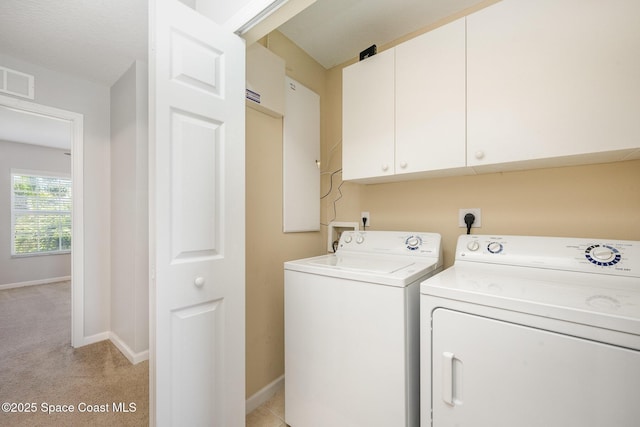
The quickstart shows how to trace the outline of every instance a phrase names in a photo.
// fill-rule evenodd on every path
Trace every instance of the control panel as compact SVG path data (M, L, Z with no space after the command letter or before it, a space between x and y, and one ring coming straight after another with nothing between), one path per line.
M337 252L348 252L367 253L390 254L415 256L430 257L439 257L441 250L441 236L436 233L414 232L379 231L346 231L342 233L338 247Z
M589 272L636 277L640 277L640 241L590 239L576 238L520 236L463 235L459 237L456 253L456 261L475 262L534 267L583 272Z

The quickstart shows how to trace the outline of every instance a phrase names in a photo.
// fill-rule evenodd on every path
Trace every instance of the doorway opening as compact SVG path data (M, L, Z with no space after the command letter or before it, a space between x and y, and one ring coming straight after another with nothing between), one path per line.
M85 345L84 332L84 272L83 191L83 115L78 113L43 105L6 96L0 94L0 107L35 118L54 119L68 122L70 129L72 196L71 219L71 347L79 347Z

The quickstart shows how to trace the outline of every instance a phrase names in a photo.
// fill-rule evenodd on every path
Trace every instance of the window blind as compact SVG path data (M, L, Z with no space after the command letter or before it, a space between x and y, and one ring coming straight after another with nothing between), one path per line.
M45 253L68 252L71 248L71 179L65 177L40 175L21 173L12 173L12 255L41 254Z

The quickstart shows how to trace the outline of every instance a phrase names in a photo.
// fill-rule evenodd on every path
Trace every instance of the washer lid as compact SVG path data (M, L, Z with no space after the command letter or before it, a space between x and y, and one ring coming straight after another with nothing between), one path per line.
M637 278L512 266L457 262L454 266L423 282L421 286L421 293L427 295L552 318L626 332L640 336L640 285Z
M332 254L286 262L284 265L286 270L298 271L317 275L341 278L394 286L406 286L418 280L424 279L426 275L433 273L439 267L436 259L389 255L355 254L351 253L345 254Z
M415 260L411 259L385 257L372 262L371 256L343 255L337 254L334 256L316 258L309 260L309 264L345 270L362 272L372 274L387 275L415 264Z

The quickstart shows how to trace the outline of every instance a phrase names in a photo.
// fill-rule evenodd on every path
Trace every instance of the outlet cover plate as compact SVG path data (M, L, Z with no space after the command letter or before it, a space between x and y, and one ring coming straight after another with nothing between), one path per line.
M478 228L482 226L481 219L481 208L464 208L459 210L458 217L458 223L460 228L466 228L466 224L464 218L467 213L472 213L475 217L474 223L472 224L472 228Z

